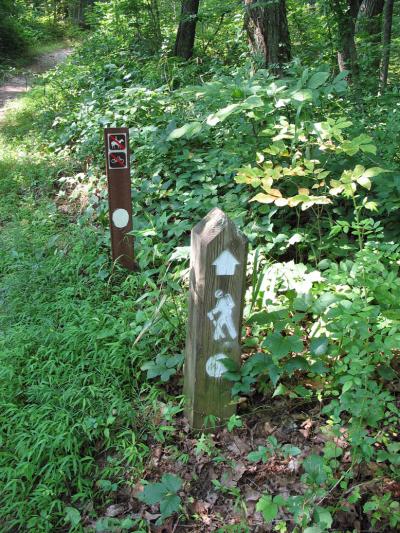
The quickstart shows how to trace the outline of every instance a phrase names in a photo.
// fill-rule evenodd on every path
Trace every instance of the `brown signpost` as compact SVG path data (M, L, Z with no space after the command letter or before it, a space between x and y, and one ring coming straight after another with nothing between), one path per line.
M132 216L131 193L129 137L129 132L128 128L106 128L104 132L105 145L106 149L106 169L108 184L108 189L109 211L111 235L112 253L113 260L118 261L121 265L130 270L135 270L133 237L127 234L132 230Z
M223 421L235 413L236 407L231 400L231 384L221 377L226 370L222 360L228 358L240 364L240 343L247 256L247 239L222 210L215 208L192 230L191 245L189 320L186 344L184 393L186 397L186 415L191 426L196 429L204 428L205 418L211 414Z

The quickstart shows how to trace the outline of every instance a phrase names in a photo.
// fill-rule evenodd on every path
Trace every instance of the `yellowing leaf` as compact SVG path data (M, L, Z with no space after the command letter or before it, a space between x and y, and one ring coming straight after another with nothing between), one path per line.
M257 153L257 158L256 160L258 164L260 164L264 161L265 157L262 153L258 152Z
M368 201L370 202L366 202L364 205L365 208L371 211L376 211L378 210L377 203L372 201Z
M374 177L382 173L392 172L390 170L386 170L382 168L378 167L371 167L365 171L363 175L368 178Z
M288 205L288 199L284 198L279 198L275 200L275 205L279 207L282 207Z
M250 202L257 201L264 204L268 204L273 203L276 199L276 197L271 195L262 193L259 193L251 199Z
M340 194L344 190L344 186L339 186L330 189L329 192L332 196L336 196Z
M273 184L273 179L272 177L268 177L261 180L262 187L268 192L268 191L271 187Z
M362 175L357 179L357 183L358 183L363 187L369 190L370 190L372 185L370 179L364 175Z
M242 104L236 103L235 104L231 104L224 108L218 111L217 113L209 115L207 118L207 124L210 126L214 126L219 123L223 121L233 113L240 109Z
M365 167L361 165L356 165L356 166L353 171L353 178L356 179L360 177L364 172L365 171Z
M301 195L309 195L310 192L308 188L299 188L298 190L298 194Z
M288 205L291 207L295 207L301 203L309 200L309 196L305 195L296 195L288 199Z
M328 198L325 196L317 196L315 197L311 197L314 203L318 205L327 205L332 203L332 201Z
M292 96L293 100L300 102L302 102L312 100L313 96L312 91L308 89L301 89L303 90L296 91Z
M270 195L272 195L278 198L281 198L282 196L281 192L277 189L272 189L272 188L270 189L266 189L266 192Z

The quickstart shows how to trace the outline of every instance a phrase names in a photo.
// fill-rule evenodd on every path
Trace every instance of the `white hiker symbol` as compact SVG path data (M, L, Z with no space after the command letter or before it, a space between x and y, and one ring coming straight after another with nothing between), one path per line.
M218 290L214 293L217 300L217 304L207 315L215 327L214 336L214 341L226 339L227 335L225 329L233 341L237 336L237 332L233 322L232 314L235 304L230 294L224 294L222 290Z

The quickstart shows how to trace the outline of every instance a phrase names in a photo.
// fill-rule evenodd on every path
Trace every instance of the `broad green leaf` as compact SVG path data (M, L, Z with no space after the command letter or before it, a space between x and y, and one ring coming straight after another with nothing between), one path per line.
M165 487L172 492L177 492L181 489L182 485L182 481L177 475L167 473L163 475L162 480L161 480Z
M260 97L256 95L253 95L249 97L243 102L243 106L247 109L262 107L264 106L264 102L261 97Z
M167 494L163 499L160 504L160 511L163 518L166 518L179 511L181 500L179 496L175 494Z
M274 386L276 386L277 382L278 382L282 372L277 365L273 364L269 366L268 371L269 376Z
M227 118L233 113L238 110L242 107L242 103L234 103L236 104L231 104L224 108L220 110L216 113L208 116L207 120L207 124L210 126L214 126L220 122L224 121Z
M387 380L391 380L395 379L396 375L396 374L393 369L390 366L384 365L380 366L377 369L378 372L381 377Z
M298 386L294 387L293 392L295 393L299 396L303 398L308 398L312 397L312 391L301 385L296 385Z
M297 356L299 357L290 358L288 362L284 365L284 369L289 375L293 373L294 371L299 370L305 370L309 369L309 364L305 358L303 357Z
M268 495L263 495L257 503L256 510L261 513L266 523L270 522L275 519L278 513L279 509L277 504L272 501L272 497Z
M189 137L189 138L200 132L202 128L201 122L191 122L184 125L183 126L172 131L167 138L168 141L178 139L185 136Z
M270 455L270 454L267 448L263 446L259 446L257 451L250 452L247 456L247 459L252 462L257 462L261 461L264 463L266 462Z
M298 91L297 91L293 94L292 95L292 99L299 102L309 101L312 100L313 96L312 91L309 89L303 89Z
M315 313L320 314L324 312L330 305L337 302L341 300L341 298L338 294L331 293L325 292L327 293L324 293L317 299L313 305L313 309Z
M310 372L320 375L325 374L329 371L329 369L322 361L318 361L311 365L310 366Z
M282 446L281 450L285 458L286 457L293 457L301 454L301 449L297 447L290 444L286 444Z
M343 450L339 447L333 442L332 441L328 441L325 446L324 449L324 457L326 460L335 459L339 457L343 454Z
M307 83L307 87L311 89L315 89L319 87L325 83L329 77L329 72L318 72L314 74L313 74Z
M275 332L268 336L263 342L262 346L267 348L271 353L274 358L279 359L287 355L291 352L299 352L303 350L303 344L300 338L296 335L287 336L283 336L279 333Z
M72 526L75 527L79 524L81 520L81 516L80 511L73 507L66 507L66 520L71 523Z
M362 144L364 145L360 145L360 149L365 153L372 153L370 154L376 155L377 151L377 149L375 145L371 144Z
M165 486L161 483L152 483L145 486L143 492L138 495L138 499L149 505L154 505L161 502L162 498L163 498L167 491Z
M323 458L315 454L312 454L306 458L303 463L303 467L307 475L309 480L314 484L319 485L325 482L326 478L326 473L324 469L324 463Z
M390 172L390 170L387 170L380 167L372 167L364 171L363 175L368 178L374 177L380 174Z
M136 521L131 519L132 518L124 518L119 525L120 528L124 530L132 530L136 525L137 527L137 523Z
M325 354L327 350L328 345L328 341L327 337L323 336L320 337L312 339L310 345L310 351L312 355L317 356L321 356Z
M333 519L331 513L327 510L329 509L325 509L322 507L317 507L314 512L316 523L324 529L330 529L332 525Z
M274 397L285 394L288 390L287 387L282 384L279 384L276 388L272 396L273 397Z

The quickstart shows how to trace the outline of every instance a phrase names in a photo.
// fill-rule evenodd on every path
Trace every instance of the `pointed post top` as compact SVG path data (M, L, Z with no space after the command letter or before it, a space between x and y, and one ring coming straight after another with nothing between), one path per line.
M213 240L224 232L230 240L237 240L243 244L247 243L247 240L243 233L239 230L237 228L233 221L228 217L224 211L217 207L214 207L193 229L193 234L198 235L204 244L210 244Z

